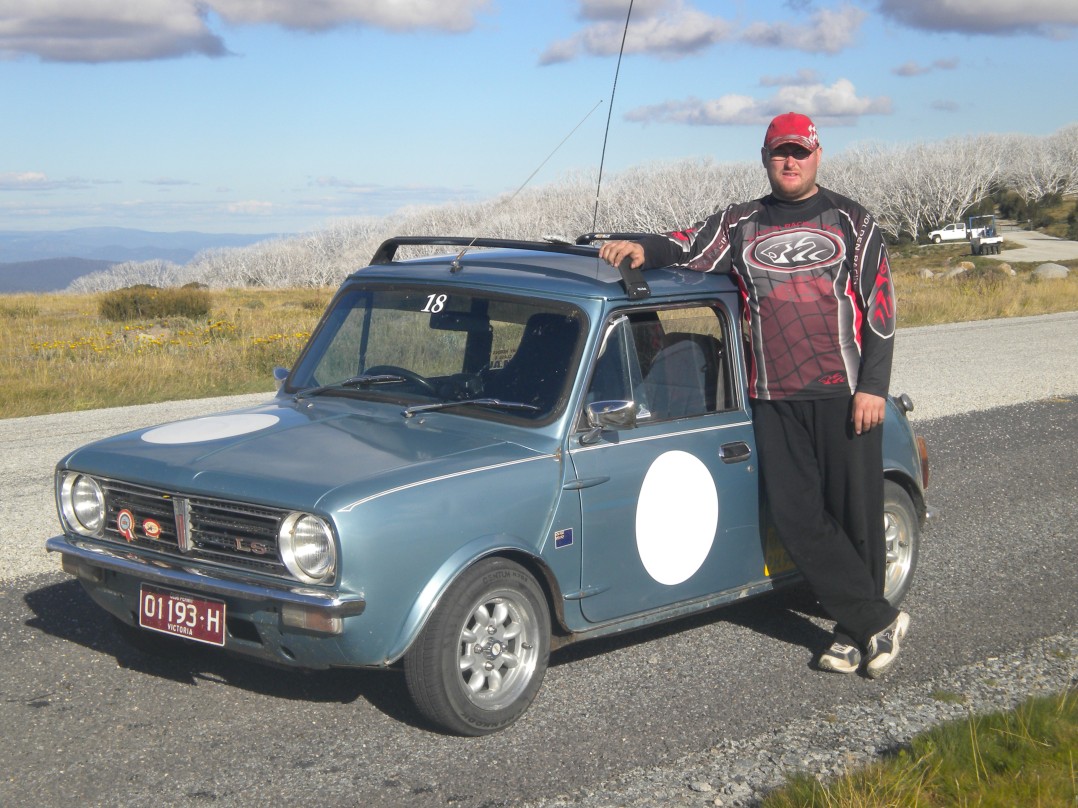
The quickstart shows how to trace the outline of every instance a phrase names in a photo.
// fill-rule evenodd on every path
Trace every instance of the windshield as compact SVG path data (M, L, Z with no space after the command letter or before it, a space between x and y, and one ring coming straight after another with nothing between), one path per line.
M394 287L351 288L337 299L292 372L285 392L303 395L342 395L391 400L409 406L463 402L468 405L439 407L441 411L487 417L494 413L535 421L552 417L564 407L586 332L583 312L569 305L534 299L502 297L452 289Z

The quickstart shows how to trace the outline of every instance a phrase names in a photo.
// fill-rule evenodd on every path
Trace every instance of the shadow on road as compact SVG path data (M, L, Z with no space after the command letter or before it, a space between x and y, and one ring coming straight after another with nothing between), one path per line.
M714 610L623 634L584 641L560 649L552 654L550 665L555 666L589 658L611 651L676 635L716 623L734 624L789 645L808 649L813 652L821 650L830 642L831 635L810 620L809 616L824 617L823 613L807 589L799 584L788 588L731 605L719 607Z
M400 673L366 670L306 671L262 664L220 652L215 648L125 627L94 603L74 579L27 592L23 600L34 616L25 621L26 627L75 644L92 652L112 656L120 667L145 675L169 680L183 686L195 686L209 680L274 698L322 703L350 703L362 699L394 720L414 726L425 726L412 704L403 677ZM142 647L136 647L130 643L132 639Z
M23 625L92 652L113 657L121 668L188 687L211 681L272 698L317 703L349 704L361 699L394 721L429 730L429 726L414 708L401 671L342 670L308 671L273 666L222 653L218 649L124 626L92 602L76 581L68 580L27 592L22 599L33 614ZM660 640L714 624L729 623L790 645L815 651L825 646L830 636L808 618L819 613L816 604L803 588L794 587L768 595L621 635L580 642L551 653L550 666L560 666L638 644Z

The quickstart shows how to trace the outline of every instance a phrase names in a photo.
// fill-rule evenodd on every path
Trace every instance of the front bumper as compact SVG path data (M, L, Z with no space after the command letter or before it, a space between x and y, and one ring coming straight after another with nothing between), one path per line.
M346 618L363 614L367 603L360 594L321 591L300 584L244 579L229 569L227 578L201 568L178 563L175 559L145 556L70 536L59 536L46 540L46 550L63 554L63 569L78 578L94 601L125 623L137 625L139 586L146 583L223 599L228 605L226 650L290 666L317 668L371 664L354 659L342 637Z

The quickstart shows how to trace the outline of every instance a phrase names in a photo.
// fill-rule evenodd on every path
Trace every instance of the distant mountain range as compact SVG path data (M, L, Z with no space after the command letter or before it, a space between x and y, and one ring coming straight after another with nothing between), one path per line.
M65 288L75 278L119 263L159 259L178 264L186 264L198 253L206 249L224 247L241 247L289 234L229 234L188 231L178 232L155 232L124 228L103 227L53 231L0 231L0 292L54 291Z

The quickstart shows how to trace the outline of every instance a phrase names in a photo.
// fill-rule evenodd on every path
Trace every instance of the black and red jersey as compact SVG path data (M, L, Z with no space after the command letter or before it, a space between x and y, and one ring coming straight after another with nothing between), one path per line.
M739 283L751 337L753 361L750 371L750 396L760 399L808 399L838 397L860 391L882 396L888 393L896 320L895 297L884 239L873 217L856 202L821 187L815 195L798 202L784 202L770 195L755 201L733 205L689 229L640 239L645 249L645 269L678 264L697 271L733 273Z

